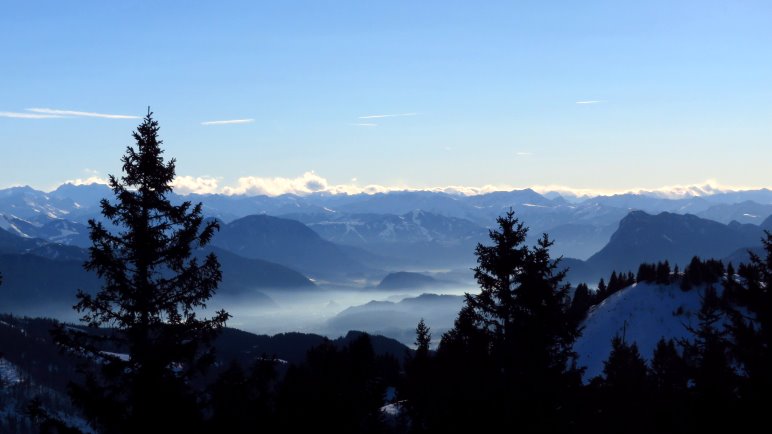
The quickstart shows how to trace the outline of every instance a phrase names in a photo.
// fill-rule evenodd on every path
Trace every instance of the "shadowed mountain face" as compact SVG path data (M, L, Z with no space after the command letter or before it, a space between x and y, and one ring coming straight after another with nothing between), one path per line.
M650 215L640 211L634 211L624 218L606 246L588 260L587 264L596 270L602 270L606 273L613 269L620 271L636 270L640 263L667 260L672 264L685 265L695 255L704 258L724 258L740 248L759 245L762 234L761 227L753 225L734 223L727 225L690 215L681 215L669 213Z
M95 274L84 270L82 265L88 257L87 250L77 247L51 243L44 240L20 237L0 228L0 271L3 275L3 284L0 288L0 310L6 311L38 309L39 315L45 315L48 308L51 313L69 310L76 301L75 296L77 288L92 293L101 285ZM298 272L287 267L259 259L245 258L231 252L215 247L208 247L197 252L195 256L202 257L209 253L215 253L221 265L223 279L216 293L227 296L249 296L249 301L258 305L273 304L272 300L260 291L266 289L307 289L315 286L310 280Z
M356 276L366 272L366 267L348 255L336 245L323 239L311 229L297 221L262 215L253 215L223 225L213 240L214 245L248 258L260 259L278 263L299 270L307 275L324 277L335 276Z
M221 265L223 279L220 285L220 293L236 294L249 293L256 289L294 289L311 288L315 286L310 280L298 272L285 266L278 264L258 259L246 258L216 247L207 247L199 254L215 253Z
M771 215L763 221L760 225L761 229L772 232L772 215Z
M3 275L3 284L0 288L0 311L32 313L38 315L52 316L70 310L72 305L76 304L76 290L81 289L92 294L99 286L99 281L95 274L83 270L81 261L49 259L32 254L0 254L0 270Z

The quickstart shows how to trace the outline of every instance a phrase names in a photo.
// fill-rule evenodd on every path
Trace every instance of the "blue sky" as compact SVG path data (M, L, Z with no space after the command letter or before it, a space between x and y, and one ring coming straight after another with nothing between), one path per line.
M186 188L201 191L260 192L303 191L309 180L345 190L369 185L413 187L448 186L560 186L608 191L713 182L731 186L772 186L772 25L772 5L768 2L616 1L550 2L354 1L208 2L59 2L7 1L0 4L0 187L28 184L45 190L67 180L118 173L120 157L138 120L67 114L48 118L62 110L105 114L142 115L150 104L161 124L168 155L178 158L178 175L185 176ZM201 125L206 122L247 119L248 123Z

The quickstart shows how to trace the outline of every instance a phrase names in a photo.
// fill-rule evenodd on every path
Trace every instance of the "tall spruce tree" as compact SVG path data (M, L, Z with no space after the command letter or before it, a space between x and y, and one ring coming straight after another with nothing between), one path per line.
M717 427L731 419L727 415L735 404L737 380L735 370L732 364L732 356L725 326L725 304L712 285L707 287L702 295L701 306L697 316L698 323L696 327L688 326L689 330L693 336L693 341L681 340L684 351L684 358L687 363L693 385L692 390L696 412L701 415L698 425L704 428L712 426Z
M612 340L612 350L608 358L604 363L601 400L601 412L605 417L599 421L603 427L600 431L613 432L651 432L648 415L650 400L648 389L647 367L635 343L628 344L623 337L617 335ZM630 420L636 420L635 424L630 424Z
M413 432L425 432L428 428L427 415L430 411L432 384L434 379L431 365L433 361L430 357L430 350L431 336L430 329L421 318L416 328L416 351L412 357L409 352L405 361L405 379L400 389L399 394L404 404L411 421Z
M725 292L731 304L729 311L731 320L729 328L733 354L737 362L741 365L744 376L741 381L739 393L744 400L744 407L750 412L754 422L758 419L765 421L770 391L772 393L772 233L766 232L762 240L766 255L765 259L751 252L751 261L747 264L741 264L737 271L739 279L734 276L734 269L728 272L728 276L725 282Z
M497 219L498 228L489 232L493 245L478 244L476 251L478 265L474 270L480 289L479 294L466 294L466 301L453 330L443 336L438 355L447 357L460 350L458 357L482 359L474 364L488 367L479 377L484 381L494 381L481 389L493 390L489 410L502 424L512 427L518 424L532 430L556 429L556 412L567 410L565 402L561 402L567 391L579 383L579 373L572 362L575 357L572 346L579 333L568 294L569 285L562 283L566 271L558 271L558 260L550 259L549 250L552 243L545 234L532 249L525 244L527 229L510 211ZM462 399L480 399L479 395L470 395Z
M222 309L208 319L200 318L197 313L213 295L221 279L220 265L213 253L200 262L191 253L209 242L218 226L215 222L203 223L202 204L192 205L189 201L174 206L169 199L175 174L175 160L164 161L158 124L149 113L133 134L135 145L127 148L122 160L123 176L118 178L111 175L108 181L117 201L101 200L102 215L117 231L96 220L89 221L91 245L85 269L96 273L104 283L95 296L79 291L75 308L92 330L77 332L63 328L57 332L57 341L65 349L95 363L95 367L87 370L85 382L71 385L71 396L96 431L116 433L161 432L196 432L200 427L200 412L196 394L191 391L191 379L213 362L213 355L209 342L230 316ZM126 352L127 358L114 354Z
M428 357L430 347L431 339L431 335L430 328L426 326L425 322L423 318L421 318L416 328L416 357Z

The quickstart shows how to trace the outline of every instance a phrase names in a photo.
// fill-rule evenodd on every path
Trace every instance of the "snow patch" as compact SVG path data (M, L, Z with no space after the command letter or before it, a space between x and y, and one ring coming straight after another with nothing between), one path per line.
M578 355L578 366L587 368L584 375L585 382L603 373L603 363L611 353L611 339L618 335L623 337L627 343L636 343L642 357L647 360L651 360L656 344L661 338L677 340L691 338L686 326L696 325L696 314L700 308L702 289L696 288L686 292L681 290L677 284L663 285L640 283L624 289L612 295L599 305L592 308L583 324L584 329L581 337L575 342L574 349Z
M21 373L15 365L3 358L0 358L0 385L11 384L17 384L22 382Z

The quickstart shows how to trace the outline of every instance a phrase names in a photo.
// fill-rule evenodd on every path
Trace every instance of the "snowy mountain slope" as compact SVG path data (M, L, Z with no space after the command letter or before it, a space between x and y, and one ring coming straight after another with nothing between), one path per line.
M17 217L14 215L0 213L0 229L3 229L15 235L25 238L36 238L55 243L85 247L90 246L89 234L89 230L86 225L72 221L59 218L52 218L46 215L41 215L29 220Z
M444 216L419 210L415 210L402 215L384 214L351 214L335 213L308 215L298 214L284 216L303 222L324 238L330 241L353 245L359 245L365 243L396 243L433 242L456 244L466 241L478 241L486 237L488 232L485 228L465 219Z
M727 224L734 221L759 225L768 217L772 214L772 204L761 204L751 201L745 201L740 203L730 204L716 204L704 211L697 213L699 217L705 218Z
M602 374L604 362L610 354L612 338L617 335L623 336L628 343L636 342L643 358L647 360L651 359L655 347L660 338L671 339L689 338L686 325L696 325L696 315L700 306L700 297L704 288L696 288L686 292L681 290L678 284L658 285L651 283L639 283L615 293L599 305L592 308L583 324L583 335L575 342L574 349L578 354L578 365L587 367L584 376L585 381Z

